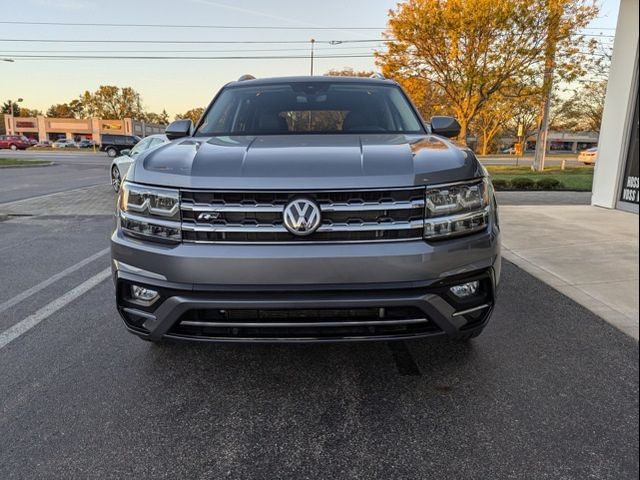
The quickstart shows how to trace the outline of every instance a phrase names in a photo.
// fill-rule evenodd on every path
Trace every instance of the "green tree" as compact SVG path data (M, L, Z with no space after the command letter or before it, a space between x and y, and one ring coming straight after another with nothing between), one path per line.
M341 69L332 69L325 73L325 76L334 76L355 77L370 77L376 73L372 71L357 71L350 67L345 67Z
M19 103L15 102L13 104L13 111L14 117L34 117L42 114L42 112L36 109L31 109L27 107L22 106L21 107ZM7 114L11 114L11 105L10 101L5 101L0 108L0 113Z
M75 99L68 103L56 104L50 106L46 113L47 117L62 118L80 118L83 113L83 105L79 100Z
M384 71L401 78L414 78L436 85L461 125L460 140L465 142L469 125L493 97L506 94L513 95L513 85L531 85L531 78L539 78L544 68L545 49L547 45L546 0L408 0L390 12L387 35L390 40L387 51L377 53L377 62ZM598 13L596 7L581 0L566 0L564 7L566 14L562 18L562 36L557 36L557 42L568 49L563 68L567 76L580 73L575 61L577 47L566 40Z
M505 125L504 133L514 137L517 137L520 126L522 126L522 152L526 151L526 141L529 136L532 135L537 127L541 94L540 90L538 89L525 96L517 99L512 106L512 112Z
M557 129L577 131L588 131L599 132L602 119L607 83L606 81L586 81L580 88L576 89L570 97L559 104L555 112L552 128Z
M477 114L471 124L471 129L478 135L479 145L478 151L482 155L486 155L492 151L495 138L500 132L504 130L507 123L512 114L513 100L507 97L501 96L494 96Z
M0 107L0 112L4 114L10 114L11 112L11 101L7 101L3 103L1 109ZM13 102L13 108L14 116L20 116L20 107L19 103Z
M120 119L125 118L144 119L145 114L140 94L130 87L120 87L109 85L102 85L94 92L85 91L79 99L83 106L83 116L98 117L105 119Z
M26 107L22 107L20 110L18 117L35 117L39 115L42 115L42 111L41 111L37 109L31 109Z
M198 107L189 110L184 113L175 116L175 120L184 119L191 119L195 125L204 113L204 108Z
M147 112L145 115L145 121L151 123L159 124L161 125L165 125L169 123L169 116L165 109L159 114L152 112Z

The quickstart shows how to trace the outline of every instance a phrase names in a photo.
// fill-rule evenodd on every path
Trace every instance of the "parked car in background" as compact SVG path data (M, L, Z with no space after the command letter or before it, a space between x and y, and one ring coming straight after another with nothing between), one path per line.
M94 141L85 139L86 140L82 140L77 144L78 148L92 148L96 145Z
M516 153L516 149L515 146L511 146L502 150L501 153L506 154L512 155Z
M586 165L595 164L597 159L598 147L593 147L586 150L581 151L578 156L578 161Z
M143 152L169 142L169 140L165 134L157 134L146 137L139 142L130 150L122 150L122 155L113 160L110 169L111 183L115 191L119 192L122 181L125 177L130 167L138 156Z
M26 137L18 135L0 135L0 149L10 149L14 151L19 150L24 150L31 146L30 142Z
M41 141L36 144L35 146L39 148L51 148L52 146L52 142L47 140L43 141Z
M106 152L108 156L113 158L121 154L123 150L131 149L141 140L140 136L122 135L102 134L100 150Z
M30 144L30 146L35 146L39 143L38 142L36 139L30 138L28 140Z
M75 141L71 139L59 139L52 143L51 147L54 148L77 148L77 145Z

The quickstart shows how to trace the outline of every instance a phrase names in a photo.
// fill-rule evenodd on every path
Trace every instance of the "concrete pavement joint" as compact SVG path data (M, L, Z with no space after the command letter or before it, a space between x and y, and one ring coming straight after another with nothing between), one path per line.
M535 265L517 253L503 246L503 257L560 292L583 306L637 341L639 340L639 333L636 325L639 319L631 317L594 297L561 277L551 272L540 266ZM587 303L585 297L589 299Z

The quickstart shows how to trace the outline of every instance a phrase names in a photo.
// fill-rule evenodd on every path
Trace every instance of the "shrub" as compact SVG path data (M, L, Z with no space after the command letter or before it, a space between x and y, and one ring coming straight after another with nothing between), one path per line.
M531 190L535 188L535 182L531 178L525 177L516 177L511 180L511 184L514 189L519 190Z
M492 180L493 185L496 190L507 190L510 186L510 182L506 179L501 178L497 178Z
M557 179L552 177L544 177L536 181L536 187L540 190L556 190L562 186L561 182Z

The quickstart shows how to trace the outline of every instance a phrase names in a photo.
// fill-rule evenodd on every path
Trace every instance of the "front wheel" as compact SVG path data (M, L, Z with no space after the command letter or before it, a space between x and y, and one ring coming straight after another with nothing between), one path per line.
M121 185L122 181L121 176L119 170L117 166L113 166L111 172L111 183L113 188L116 193L119 192Z
M114 148L107 148L106 152L108 156L112 158L116 157L117 153L117 150Z
M10 144L10 148L12 151L16 151L17 150L17 146L12 144L11 146Z

